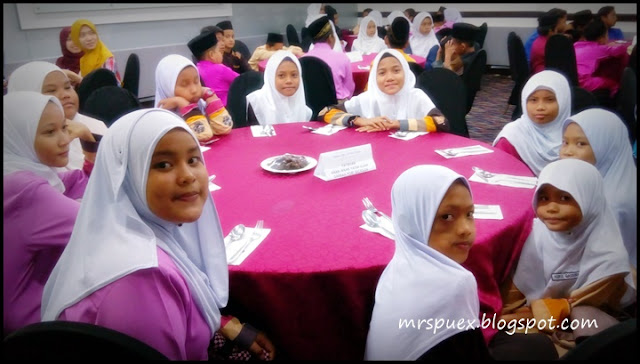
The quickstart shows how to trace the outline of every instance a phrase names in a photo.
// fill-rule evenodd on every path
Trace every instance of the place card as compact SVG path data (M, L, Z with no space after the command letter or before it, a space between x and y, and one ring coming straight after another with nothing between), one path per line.
M358 51L352 51L350 52L345 52L351 63L360 62L363 60L362 53Z
M373 159L371 144L367 144L323 153L320 154L318 164L314 172L314 176L326 181L337 179L370 171L375 170L376 165Z
M488 205L474 204L474 219L483 219L500 220L504 219L499 205Z
M396 139L403 140L408 141L406 140L411 140L419 136L428 134L428 132L409 131L403 132L405 131L401 132L396 132L389 135L389 137L395 138Z
M333 124L329 124L312 131L312 133L316 134L325 135L332 135L338 132L347 128L348 127L344 126Z

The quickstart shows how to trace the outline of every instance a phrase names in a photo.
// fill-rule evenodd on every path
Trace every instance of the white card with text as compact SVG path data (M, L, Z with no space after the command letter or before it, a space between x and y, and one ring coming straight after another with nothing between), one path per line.
M371 144L367 144L323 153L320 154L318 163L313 175L327 181L375 170L376 166L372 154Z

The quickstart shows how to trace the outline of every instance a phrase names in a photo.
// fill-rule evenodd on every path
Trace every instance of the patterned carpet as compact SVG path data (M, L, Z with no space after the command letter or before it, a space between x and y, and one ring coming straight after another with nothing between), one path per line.
M511 121L511 115L515 106L506 104L514 84L509 75L505 75L493 73L485 73L482 78L481 83L481 88L477 93L471 110L467 115L467 123L471 139L482 141L491 144L499 132L505 124Z

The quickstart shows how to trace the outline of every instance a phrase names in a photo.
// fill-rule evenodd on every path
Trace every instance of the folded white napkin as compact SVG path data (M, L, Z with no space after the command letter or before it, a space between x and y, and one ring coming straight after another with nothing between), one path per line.
M251 128L252 135L255 137L265 137L274 136L276 135L275 130L276 129L272 127L274 126L266 127L262 125L252 125ZM271 130L270 134L267 132Z
M357 68L361 70L370 70L370 66L366 66L358 65Z
M392 240L395 240L395 237L383 229L378 227L374 228L370 227L365 223L359 227L361 228L368 231L380 234ZM393 224L390 220L380 216L379 220L380 224L385 227L388 231L393 232L394 232Z
M495 174L493 177L487 178L482 177L475 173L467 180L476 182L510 187L523 188L527 188L531 189L536 187L537 181L537 177L516 176L505 174Z
M324 135L331 135L336 133L348 127L339 125L332 124L328 124L313 131L312 132L312 133Z
M362 53L358 51L353 51L349 52L345 52L351 63L357 62L361 62L363 60Z
M199 147L201 151L201 153L203 153L209 150L210 149L211 149L210 147L206 146L204 146L200 145Z
M488 205L474 204L474 219L485 219L502 220L503 216L499 205Z
M393 133L388 136L390 137L402 140L410 140L415 138L419 136L428 134L428 132L426 132L408 131L405 136L398 136L397 133Z
M217 185L212 182L209 182L209 191L211 192L221 189L221 187Z
M452 158L456 158L466 156L484 154L494 152L490 149L479 145L474 145L472 146L463 147L457 148L451 148L439 150L435 150L436 153L448 159ZM448 154L447 152L452 153Z
M272 230L267 228L257 229L247 227L241 239L233 242L229 244L230 238L228 234L224 239L226 250L227 261L229 265L240 265L260 244L267 236L270 232ZM241 250L245 251L237 256L234 255ZM229 260L235 256L233 261ZM249 239L252 239L248 246Z

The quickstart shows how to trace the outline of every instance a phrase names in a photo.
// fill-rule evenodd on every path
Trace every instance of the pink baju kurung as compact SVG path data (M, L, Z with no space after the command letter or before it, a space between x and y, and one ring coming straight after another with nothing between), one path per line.
M212 89L220 99L225 107L227 104L228 93L231 84L239 74L223 64L218 64L205 60L197 62L197 67L204 86Z
M629 56L627 52L627 45L618 46L602 45L594 41L577 41L574 45L576 56L578 78L580 86L589 91L593 91L597 89L609 89L611 97L615 96L619 88L622 71L628 63Z

